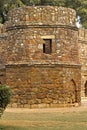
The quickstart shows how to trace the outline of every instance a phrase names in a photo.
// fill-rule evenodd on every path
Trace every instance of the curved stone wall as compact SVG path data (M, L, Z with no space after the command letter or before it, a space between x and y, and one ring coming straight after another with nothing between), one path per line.
M75 27L75 22L76 14L74 10L67 8L60 7L44 6L46 7L41 6L35 7L27 7L19 8L9 12L8 16L8 21L5 25L6 27L6 31L8 35L6 40L7 44L6 49L6 54L7 58L6 62L6 84L11 86L13 94L11 101L11 107L27 107L31 108L38 107L49 107L68 106L72 106L77 104L80 105L80 99L81 101L80 92L80 80L81 82L80 67L78 57L78 30L76 26Z
M6 52L7 48L7 34L6 33L2 33L1 35L0 33L0 66L5 66L5 65L7 58Z
M76 13L73 9L60 7L54 6L55 7L51 6L37 6L33 7L24 7L12 10L9 12L8 17L9 24L8 27L19 25L42 25L42 24L46 25L50 24L48 25L56 25L60 24L67 25L75 26L76 22L75 21L76 17Z
M37 6L35 7L25 7L16 9L10 12L9 15L8 21L6 25L6 28L9 36L8 39L9 43L7 48L8 62L26 62L35 61L40 63L41 62L42 63L43 61L47 63L47 60L52 62L52 60L55 61L62 63L73 63L77 64L78 62L78 45L77 47L78 39L78 31L75 25L75 21L76 15L75 11L72 9L60 7L45 6L47 7L41 6L42 7ZM51 39L52 41L52 54L50 55L44 54L43 51L43 40L45 39Z

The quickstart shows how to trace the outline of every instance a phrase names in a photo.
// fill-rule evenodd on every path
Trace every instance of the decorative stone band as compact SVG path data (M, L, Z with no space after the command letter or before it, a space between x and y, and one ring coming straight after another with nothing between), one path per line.
M35 28L63 28L72 29L78 31L78 28L76 26L64 25L17 25L13 26L10 26L6 27L6 31L14 30L18 29L22 29Z
M34 25L36 24L41 25L45 24L43 25L57 25L59 24L76 26L76 14L75 10L68 8L61 7L55 6L39 6L31 7L33 6L29 6L27 7L23 7L17 8L13 10L11 10L8 14L8 18L7 27L10 26L15 25L13 26L18 25Z
M81 64L76 64L64 63L65 64L61 63L49 61L49 62L44 61L46 62L36 61L32 61L32 62L22 64L24 63L21 63L17 64L19 63L10 63L6 64L6 67L10 68L10 67L14 66L12 67L20 66L18 67L22 66L20 67L28 66L26 67L33 66L45 66L43 67L50 66L48 67L52 66L51 67L59 66L64 67L68 67L68 68L72 66L74 68L79 68L77 67L81 68Z

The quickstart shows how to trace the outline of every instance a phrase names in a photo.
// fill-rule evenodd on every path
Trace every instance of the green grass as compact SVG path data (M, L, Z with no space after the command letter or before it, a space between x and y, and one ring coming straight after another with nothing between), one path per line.
M3 127L5 126L0 127L0 130L87 130L87 127L80 126L74 125L76 126L67 127L63 128L65 127L61 125L62 126L49 127L37 127L39 126L35 127L17 127L7 126Z
M84 112L78 111L80 112L63 112L65 113L54 112L50 113L52 112L40 113L13 113L5 112L1 119L0 120L0 130L87 130L87 111L82 111Z

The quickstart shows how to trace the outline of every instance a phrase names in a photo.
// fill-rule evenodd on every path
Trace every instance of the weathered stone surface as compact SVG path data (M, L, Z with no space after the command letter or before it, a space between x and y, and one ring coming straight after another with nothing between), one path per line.
M22 104L25 106L28 104L33 105L33 107L33 108L39 105L40 106L39 104L49 104L50 107L50 104L72 104L77 102L80 103L80 67L71 65L69 66L63 66L57 65L53 67L51 66L50 65L50 69L48 65L44 66L45 65L29 66L24 67L20 65L20 66L15 65L15 66L10 65L10 66L7 65L6 70L7 78L6 82L12 86L13 91L13 95L12 102L15 103ZM28 77L31 77L31 83L28 82ZM11 79L9 76L11 73ZM25 81L26 85L23 85ZM34 106L34 103L35 104L37 105ZM15 71L14 69L15 67ZM68 71L68 75L67 73ZM57 83L56 81L57 79Z
M78 46L79 44L79 59L82 66L81 69L81 96L83 97L87 97L87 30L83 29L80 29L79 32L79 39L78 44L79 42Z
M14 10L9 12L8 17L8 22L6 22L5 26L8 33L9 37L7 37L8 44L7 45L7 63L15 63L28 62L33 60L37 62L43 63L47 60L51 62L55 61L55 60L59 62L70 63L78 64L78 48L77 44L78 38L77 40L78 34L78 33L77 29L75 25L76 12L72 9L60 7L56 7L48 6L44 7L44 6L39 7L35 6L37 7L26 7L15 9ZM43 39L52 39L52 55L48 55L43 53Z
M60 7L45 6L47 7L43 6L39 7L40 6L31 7L32 6L28 7L24 7L16 9L13 10L9 12L8 17L9 22L8 23L8 27L21 25L25 26L24 25L40 25L44 24L47 25L47 24L51 25L54 24L52 25L56 24L55 25L59 24L70 25L75 25L76 13L73 9Z
M3 73L3 78L0 74L0 80L8 85L12 88L12 92L11 107L26 107L31 108L54 107L71 106L75 106L76 102L80 106L81 98L81 66L79 61L78 48L79 50L78 41L78 30L75 24L76 14L74 10L68 8L47 6L45 7L36 6L34 7L26 7L15 9L9 12L8 16L8 20L5 24L3 28L4 33L0 34L0 45L1 69L0 73ZM46 43L46 40L50 42L50 46ZM45 50L46 49L51 53L46 53ZM2 72L2 65L4 65L4 68Z

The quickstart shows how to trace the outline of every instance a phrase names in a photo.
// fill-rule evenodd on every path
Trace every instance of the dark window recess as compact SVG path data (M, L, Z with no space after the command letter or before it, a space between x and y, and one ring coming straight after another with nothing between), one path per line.
M43 49L43 53L50 54L52 53L52 39L44 39Z
M86 80L85 87L85 97L87 97L87 82Z
M2 85L1 81L0 80L0 85Z

